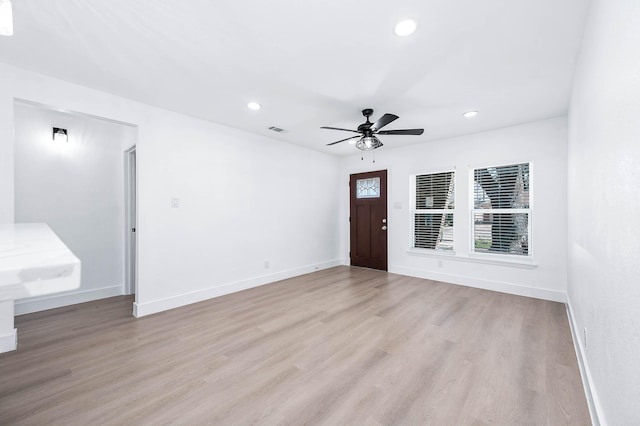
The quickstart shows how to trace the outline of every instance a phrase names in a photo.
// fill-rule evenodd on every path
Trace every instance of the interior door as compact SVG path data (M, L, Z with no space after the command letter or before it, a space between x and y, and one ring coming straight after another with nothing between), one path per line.
M351 265L387 271L387 170L377 171L350 175L350 249Z

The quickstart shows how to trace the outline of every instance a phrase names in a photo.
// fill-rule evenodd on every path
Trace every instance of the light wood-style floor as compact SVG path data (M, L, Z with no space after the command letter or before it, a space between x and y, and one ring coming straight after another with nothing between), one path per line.
M197 424L242 425L246 424L409 425L536 425L591 424L572 342L564 305L555 303L357 268L337 267L135 320L131 315L131 297L119 297L17 317L19 351L0 355L0 425Z

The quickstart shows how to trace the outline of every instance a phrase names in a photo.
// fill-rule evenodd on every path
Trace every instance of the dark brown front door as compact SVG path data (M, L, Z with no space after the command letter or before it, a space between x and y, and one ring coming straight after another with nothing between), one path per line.
M350 249L351 265L387 271L387 170L350 175Z

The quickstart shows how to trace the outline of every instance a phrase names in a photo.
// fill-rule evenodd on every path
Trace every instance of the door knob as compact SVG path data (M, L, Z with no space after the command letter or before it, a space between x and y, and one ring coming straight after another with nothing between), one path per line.
M387 226L385 225L383 225L381 229L384 231L388 230L387 229Z
M383 224L386 224L387 223L387 219L385 218L383 218L382 221Z

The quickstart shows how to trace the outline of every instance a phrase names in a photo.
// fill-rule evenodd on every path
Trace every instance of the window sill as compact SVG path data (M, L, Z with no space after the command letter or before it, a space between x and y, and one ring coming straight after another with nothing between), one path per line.
M523 259L511 259L503 255L490 255L486 256L478 255L456 255L455 252L446 252L434 250L415 248L409 248L406 250L409 255L416 256L430 257L444 259L444 258L456 261L486 264L527 269L535 269L538 265L532 258Z
M451 258L455 258L456 256L455 252L451 251L446 251L418 248L412 247L407 249L407 253L411 255L416 255L418 256L444 258L442 257Z

